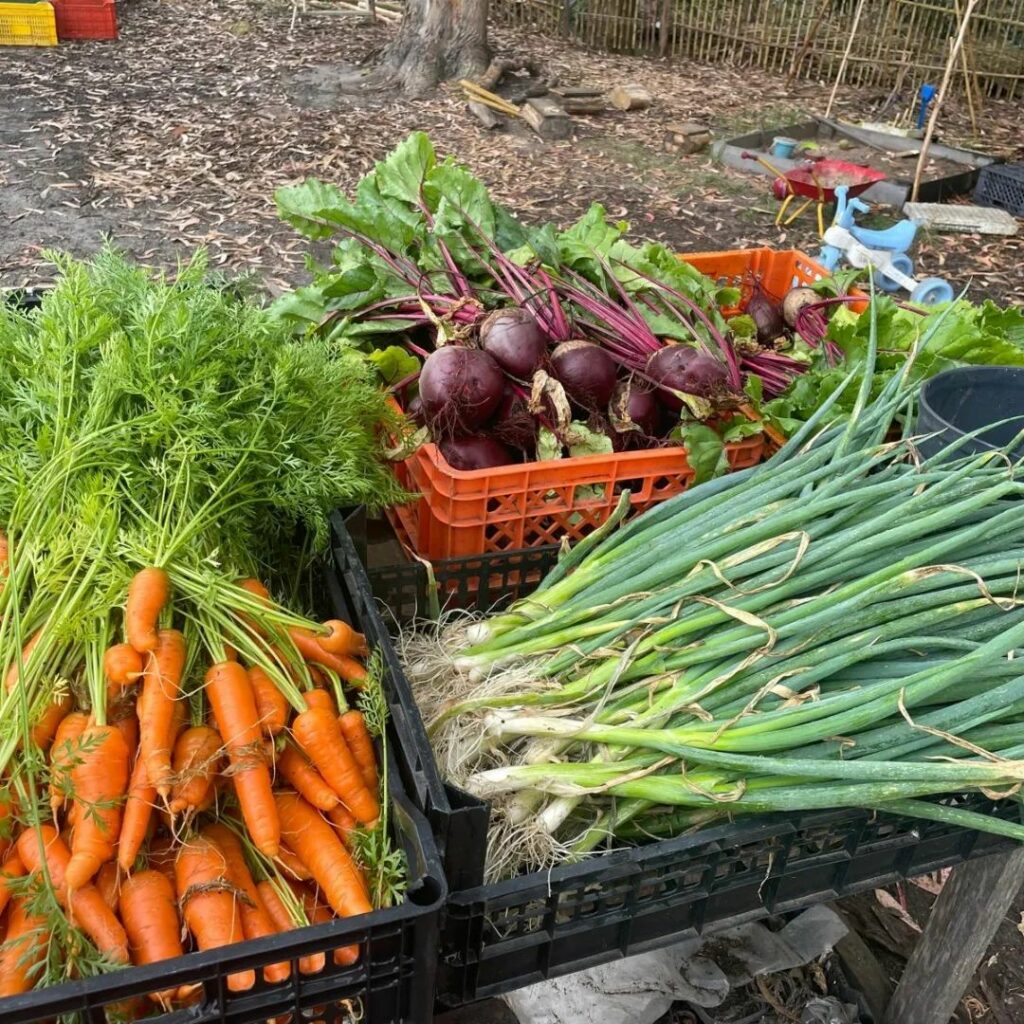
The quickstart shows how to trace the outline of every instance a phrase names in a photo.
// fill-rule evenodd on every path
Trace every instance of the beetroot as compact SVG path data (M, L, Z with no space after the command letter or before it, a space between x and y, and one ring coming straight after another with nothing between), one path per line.
M425 361L419 377L419 393L426 422L437 439L472 433L487 423L501 402L505 381L500 368L493 358L483 351L454 345L447 345L431 353Z
M590 411L605 410L612 396L616 382L616 365L606 351L599 346L582 340L573 340L558 344L551 357L552 375L560 382L570 400L583 409Z
M527 310L520 307L510 307L492 312L481 324L479 335L481 347L492 357L507 374L521 381L528 381L541 364L547 352L547 340L533 315Z
M418 426L425 426L425 420L422 401L418 393L409 402L405 411L408 417Z
M684 401L673 392L679 392L712 401L724 395L728 389L728 377L726 367L713 357L689 346L676 344L667 346L652 354L646 365L647 376L660 387L658 393L661 401L665 407L675 412L682 411Z
M781 311L776 305L760 288L756 287L748 303L745 311L753 320L757 328L757 338L763 344L770 343L784 333L785 327Z
M439 446L442 454L448 463L457 470L474 470L492 468L510 464L517 461L515 454L508 446L493 438L485 435L473 435L442 441Z
M658 435L661 422L661 410L652 388L633 380L619 382L616 387L609 406L611 421L619 432L627 432L651 437Z
M501 442L525 453L531 453L535 450L538 427L537 421L528 408L528 400L515 392L511 386L506 386L504 396L495 416L491 432L492 436Z

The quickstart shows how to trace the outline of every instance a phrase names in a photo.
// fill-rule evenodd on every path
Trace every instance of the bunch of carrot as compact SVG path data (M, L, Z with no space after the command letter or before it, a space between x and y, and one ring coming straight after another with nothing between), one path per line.
M47 956L54 904L71 927L81 930L107 965L148 964L184 954L189 947L206 950L372 909L370 884L353 852L357 831L380 827L380 778L368 717L347 701L346 689L361 691L374 719L373 682L359 659L367 655L364 638L339 619L320 624L298 617L272 601L266 588L253 578L231 582L145 566L129 581L122 619L123 639L99 650L87 642L80 686L56 698L31 725L28 758L14 759L3 805L3 860L0 889L0 997L21 993L35 986ZM32 635L7 675L7 692L30 691L48 646L46 626ZM193 624L187 595L212 586L219 593L217 620ZM165 990L151 997L164 1008L193 996L193 992ZM229 990L246 990L256 982L253 970L230 976ZM286 962L264 968L268 983L288 979L292 966ZM297 965L304 973L323 969L325 958L312 956ZM359 951L346 947L334 953L336 963L354 963Z

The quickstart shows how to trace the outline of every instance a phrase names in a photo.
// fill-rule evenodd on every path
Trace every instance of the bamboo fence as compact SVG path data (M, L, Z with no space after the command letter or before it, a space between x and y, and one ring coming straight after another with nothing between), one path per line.
M752 66L827 83L834 81L848 43L857 0L491 0L492 17L503 25L563 35L591 48L640 55L665 56L738 66ZM844 79L848 84L892 88L938 80L945 67L962 8L962 0L868 0L850 52ZM973 15L953 87L980 95L1013 99L1024 94L1024 0L984 0Z

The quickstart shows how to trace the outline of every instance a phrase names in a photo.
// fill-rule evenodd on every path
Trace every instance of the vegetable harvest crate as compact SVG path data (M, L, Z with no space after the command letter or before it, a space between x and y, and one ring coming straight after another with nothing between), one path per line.
M58 38L56 32L54 6L50 2L29 3L0 2L0 46L42 46L49 47L57 45Z
M493 884L482 884L488 806L442 781L410 688L377 605L381 602L401 625L430 608L432 593L454 593L461 604L488 610L497 596L523 596L558 557L554 547L447 560L429 567L417 562L366 570L359 549L365 536L365 520L359 511L331 519L335 575L330 581L334 601L384 654L393 724L401 739L396 752L407 788L428 815L442 849L450 892L442 927L437 993L442 1004L455 1006L720 928L856 893L1009 847L1013 841L940 823L850 809L810 813L758 816L634 848L623 848L583 861ZM994 802L979 793L944 801L1015 821L1020 814L1014 801Z
M632 515L685 490L695 478L682 446L527 463L464 472L451 467L434 444L426 444L395 467L403 486L420 495L415 502L388 512L395 531L411 554L432 560L536 547L558 542L563 537L576 541L604 522L615 507L620 491L630 489ZM767 295L778 302L793 286L814 284L828 273L800 251L763 248L680 256L722 286L737 286L748 299L752 282L757 280ZM764 437L758 434L726 445L731 470L747 468L762 460Z

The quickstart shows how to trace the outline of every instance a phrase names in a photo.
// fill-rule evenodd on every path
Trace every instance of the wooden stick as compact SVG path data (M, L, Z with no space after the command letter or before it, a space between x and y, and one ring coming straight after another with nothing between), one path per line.
M973 136L977 137L978 132L978 125L974 99L972 92L966 46L961 46L960 55L964 79L964 86L967 99ZM954 0L954 9L957 20L961 19L961 6L959 0Z
M863 10L865 6L865 0L859 0L852 23L845 50L835 82L824 115L825 119L829 117L835 100L838 89L844 77Z
M964 40L969 22L979 0L966 0L966 4L956 37L947 62L938 93L933 102L931 112L916 167L910 199L913 203L917 201L921 178L926 161L927 153L937 122L938 116L945 98L955 65Z
M459 84L472 100L474 99L511 116L519 116L519 110L515 106L468 79L460 79Z
M798 51L795 55L789 69L786 80L787 86L791 85L800 67L813 40L817 37L820 26L826 12L831 4L831 0L823 0L819 8L816 18L807 33Z

